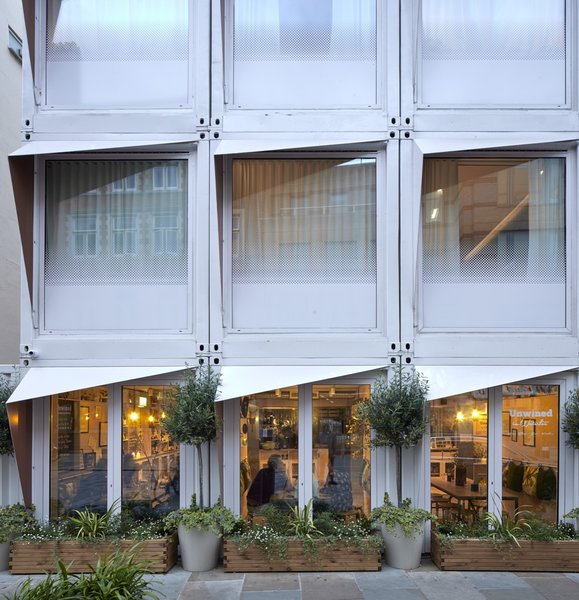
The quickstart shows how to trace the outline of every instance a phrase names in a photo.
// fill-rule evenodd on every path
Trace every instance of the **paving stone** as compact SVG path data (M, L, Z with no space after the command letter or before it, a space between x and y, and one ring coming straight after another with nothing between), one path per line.
M508 589L486 589L481 592L487 600L544 600L544 597L535 590L531 588L510 588Z
M418 588L410 589L402 589L390 588L386 586L383 586L378 589L370 589L364 588L362 591L364 600L426 600L425 596Z
M201 581L190 581L186 583L178 600L239 600L241 594L242 580L235 580L233 581L213 581L209 582Z
M239 600L301 600L302 596L300 590L284 590L282 591L270 592L264 591L242 592Z
M300 586L299 577L298 573L247 573L245 577L242 589L243 592L260 591L299 590Z
M396 570L392 570L392 572L362 573L355 573L355 579L359 588L364 591L367 589L417 589L417 585L415 581L407 575L404 571Z
M235 580L244 579L245 575L244 573L225 573L222 567L208 571L202 572L195 572L189 574L189 581L216 581Z
M456 572L416 572L409 572L408 576L416 582L420 590L428 600L445 600L459 598L462 600L484 600L483 594L473 586L470 582L466 580L462 573Z
M579 597L579 583L567 577L563 574L553 574L549 576L529 576L524 578L532 587L548 600L577 600Z
M564 575L577 583L579 583L579 573L568 573Z
M302 600L319 600L325 598L329 600L364 600L364 597L355 580L354 573L337 573L335 574L323 573L317 574L300 574L302 594Z
M502 588L500 589L519 588L523 588L530 589L529 583L522 578L512 573L500 572L462 572L463 577L476 588L480 590Z

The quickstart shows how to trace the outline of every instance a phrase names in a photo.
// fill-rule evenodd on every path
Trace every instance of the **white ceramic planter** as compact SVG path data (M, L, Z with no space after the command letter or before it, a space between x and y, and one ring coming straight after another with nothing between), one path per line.
M4 571L8 570L9 564L9 558L10 542L0 543L0 571Z
M181 553L182 566L184 570L195 572L212 570L217 566L221 541L220 537L209 531L205 531L198 529L187 529L182 525L178 525L178 534Z
M386 561L389 566L400 569L409 570L418 568L420 566L422 550L424 538L424 530L410 538L405 537L399 525L397 525L393 534L386 529L385 525L381 525L381 529L385 544Z

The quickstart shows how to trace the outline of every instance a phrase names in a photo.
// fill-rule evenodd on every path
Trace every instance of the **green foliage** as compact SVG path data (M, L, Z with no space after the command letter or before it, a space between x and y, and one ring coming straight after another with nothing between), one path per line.
M6 407L6 403L13 391L15 386L12 385L7 378L0 376L0 455L12 455L14 451L9 424L9 421Z
M576 388L570 392L564 408L562 419L562 430L568 434L567 444L575 449L579 449L579 389Z
M403 500L400 506L396 506L391 502L387 493L384 496L384 502L382 506L375 508L372 512L371 517L374 522L385 526L390 533L395 533L397 524L400 527L404 536L408 538L413 538L423 531L424 523L429 520L433 521L437 518L426 510L412 507L410 497Z
M310 539L315 535L320 533L314 524L313 521L312 505L313 499L310 499L309 501L301 510L299 506L290 506L291 511L288 526L288 533L293 536L303 539Z
M358 405L357 411L360 418L367 419L375 433L372 444L377 447L383 446L412 447L421 441L426 427L426 421L424 413L428 390L428 382L417 372L405 369L400 365L394 368L393 376L389 382L384 376L378 377L374 382L369 400Z
M185 378L183 382L175 384L169 394L169 404L166 417L162 423L163 429L170 437L174 443L185 444L197 446L215 439L217 435L219 423L215 411L215 403L220 385L220 375L208 367L201 366L195 369L188 367L185 371Z
M164 520L166 528L175 528L179 525L183 525L187 529L199 529L212 532L216 535L221 536L231 533L238 525L238 520L232 511L218 503L211 507L201 508L196 503L195 495L193 495L191 506L173 511L166 516Z
M287 533L289 526L289 512L280 510L280 508L273 504L269 503L262 506L255 512L255 516L264 517L268 526L281 535L285 535Z
M520 547L518 539L524 533L525 529L531 529L525 518L528 513L525 511L515 511L513 518L507 515L502 518L493 513L487 512L483 517L483 521L487 523L489 527L489 537L494 541L504 541L513 543Z
M29 578L20 585L13 596L4 596L10 600L146 600L158 600L159 596L150 590L150 583L147 575L148 571L144 563L136 561L130 553L118 551L106 558L98 561L92 572L88 574L72 575L63 563L59 562L57 574L48 576L35 586Z
M579 508L574 508L569 512L564 515L564 518L572 518L579 519Z
M105 538L109 532L111 521L119 501L117 499L106 512L102 514L93 511L89 509L77 510L74 511L75 516L68 517L68 521L74 529L76 533L76 538L80 540L87 541L101 540Z
M23 532L37 525L37 521L35 517L35 511L34 507L28 508L20 504L15 504L8 506L0 507L0 544L17 537Z

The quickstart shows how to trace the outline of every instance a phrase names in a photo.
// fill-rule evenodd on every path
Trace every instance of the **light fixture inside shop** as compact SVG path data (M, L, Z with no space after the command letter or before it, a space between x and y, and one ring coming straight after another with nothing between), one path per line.
M129 415L129 419L134 422L136 422L139 418L139 416L137 412L136 411L132 411Z
M148 400L146 396L139 396L138 405L139 407L143 408L147 406L147 404Z
M459 422L463 422L465 417L463 412L462 411L458 411L456 414L456 420Z

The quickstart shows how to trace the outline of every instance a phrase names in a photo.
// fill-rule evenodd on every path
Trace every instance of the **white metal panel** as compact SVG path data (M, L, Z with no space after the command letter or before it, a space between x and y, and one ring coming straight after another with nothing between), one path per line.
M424 154L433 154L495 148L501 148L528 147L540 144L554 144L560 142L572 141L577 139L577 133L569 132L542 134L530 133L526 135L517 131L516 135L508 134L502 135L494 134L474 133L469 137L449 135L415 134L414 140L420 151Z
M220 141L218 146L214 153L216 155L228 155L281 150L309 148L322 148L325 150L331 150L333 146L340 147L346 145L352 145L368 143L377 143L384 140L380 137L374 136L360 136L353 138L347 138L343 137L334 139L323 136L318 136L289 138L277 137L274 139L247 139L225 140Z
M507 383L511 383L569 370L569 366L556 366L552 365L540 366L450 366L434 365L432 366L416 366L416 370L428 380L429 386L428 399L432 400L480 389L493 387Z
M25 144L9 155L11 157L67 153L74 152L87 152L108 149L124 149L192 142L196 137L185 138L166 140L154 140L150 139L134 140L127 139L117 140L64 140L42 141L32 141Z
M380 369L380 366L363 366L359 365L345 366L320 366L224 366L221 371L221 390L218 400L226 400L289 386L293 386L316 381L321 381L373 370Z
M173 366L119 367L108 366L104 367L33 367L24 376L14 392L7 402L16 402L29 399L47 396L63 392L104 385L117 382L134 380L183 370L185 365Z

